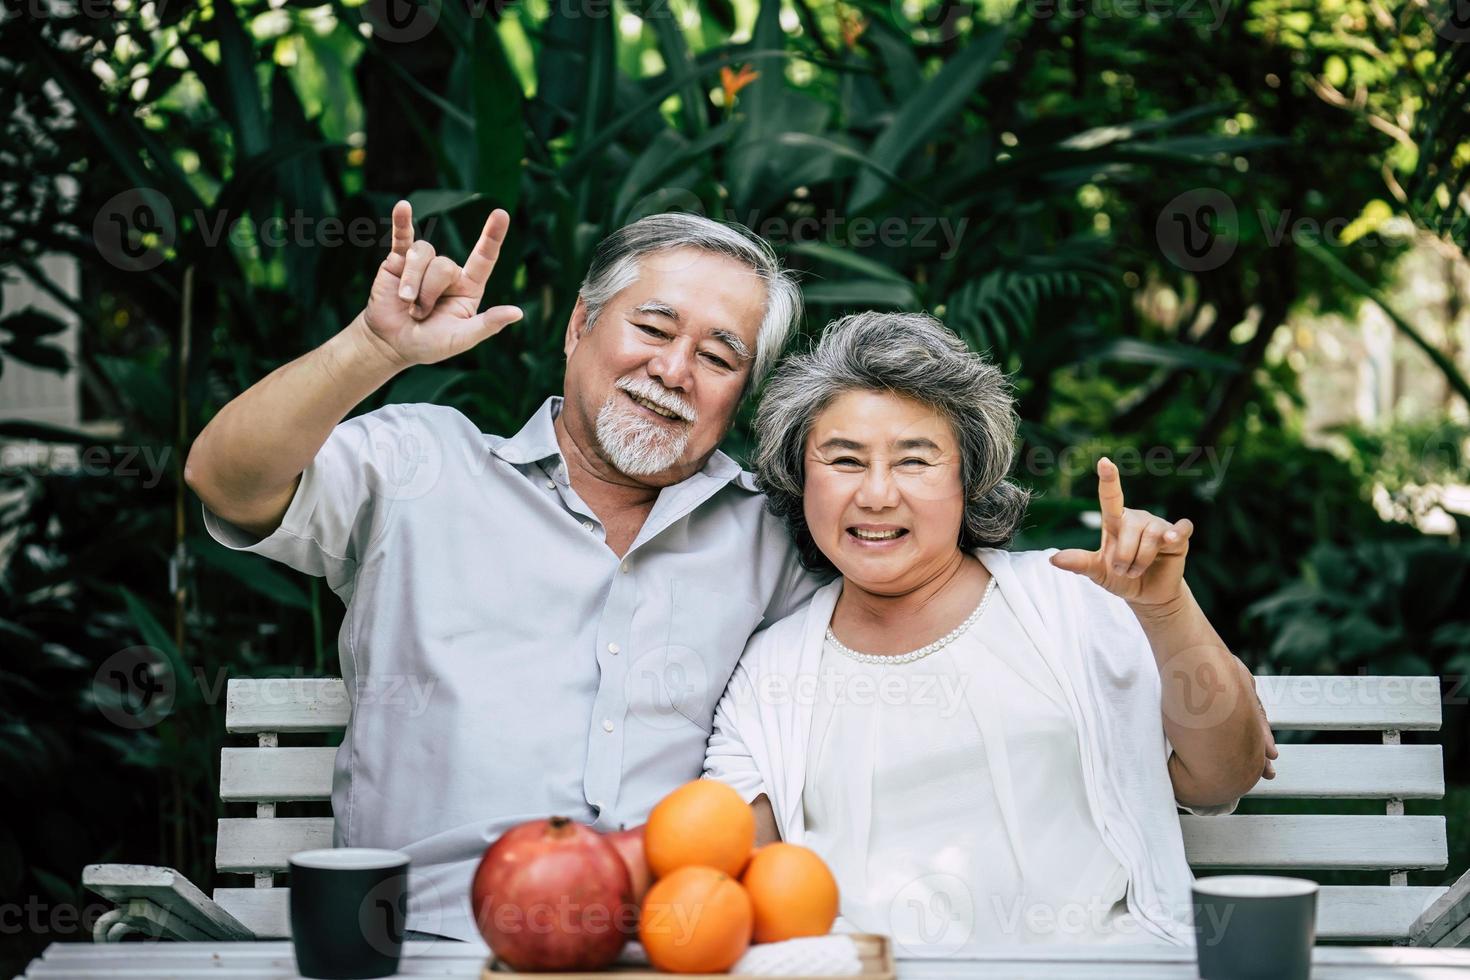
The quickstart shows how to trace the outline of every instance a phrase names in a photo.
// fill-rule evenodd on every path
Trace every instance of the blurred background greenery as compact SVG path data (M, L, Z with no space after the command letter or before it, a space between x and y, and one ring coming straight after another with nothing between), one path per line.
M334 672L339 603L312 579L211 544L178 476L190 439L225 401L273 368L323 341L362 308L395 198L410 197L424 237L459 257L493 205L512 212L512 231L488 294L527 311L520 324L453 362L411 370L366 405L429 400L454 405L489 431L509 434L560 381L562 332L592 248L611 229L655 210L696 210L764 233L805 283L808 333L850 308L929 309L1016 375L1024 438L1016 476L1041 492L1017 548L1094 543L1092 461L1103 452L1122 462L1131 505L1197 522L1189 579L1222 634L1258 672L1437 674L1447 678L1444 741L1450 778L1452 821L1452 873L1470 867L1470 778L1463 678L1470 673L1470 557L1466 462L1470 28L1415 0L380 0L30 1L0 21L0 84L7 110L0 150L0 265L5 271L0 412L0 787L12 802L0 820L0 893L53 908L92 902L78 887L82 864L110 860L173 865L210 887L225 676ZM143 643L166 657L177 683L172 711L136 731L108 721L108 690L93 679L108 656ZM85 938L51 914L42 935L0 936L10 966L48 938ZM727 448L746 451L748 406Z

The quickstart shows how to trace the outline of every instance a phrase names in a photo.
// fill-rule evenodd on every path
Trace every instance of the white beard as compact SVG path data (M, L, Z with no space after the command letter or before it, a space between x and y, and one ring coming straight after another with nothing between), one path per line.
M596 421L596 437L603 451L618 471L630 476L649 476L669 469L683 457L689 438L689 425L671 429L638 415L633 405L620 406L615 403L628 397L620 391L611 395L600 409Z

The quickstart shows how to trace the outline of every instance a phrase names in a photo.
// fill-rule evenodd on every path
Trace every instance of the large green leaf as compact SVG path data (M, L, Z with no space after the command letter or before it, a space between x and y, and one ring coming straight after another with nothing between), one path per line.
M1241 367L1233 358L1189 345L1175 342L1157 342L1125 337L1111 339L1086 349L1082 360L1093 361L1144 364L1202 370L1226 374L1238 373Z
M803 256L853 272L867 278L889 280L911 288L911 284L900 272L880 262L864 257L849 249L840 248L819 242L806 242L793 245L788 249L788 253Z
M441 402L450 388L466 379L470 375L468 371L435 366L420 365L408 370L395 379L384 399L384 404Z
M880 279L865 279L809 282L803 285L803 295L807 304L837 307L839 311L856 311L868 307L889 307L908 310L918 306L912 285L885 277Z
M277 565L262 557L225 548L209 538L197 537L190 540L191 552L205 565L222 573L243 587L284 606L306 610L310 605L306 592L302 586L277 570Z
M908 97L874 143L869 155L877 168L897 173L915 148L932 137L959 112L988 74L1001 50L1006 35L1002 28L988 28L973 38L947 61L936 75ZM874 173L862 173L856 179L848 204L853 212L863 212L876 204L885 189L882 181Z
M524 152L524 129L522 124L523 98L519 81L505 53L494 20L480 16L473 21L474 57L475 130L477 154L474 189L488 198L493 205L514 211L519 201L521 159Z
M218 43L219 63L218 86L210 93L230 120L243 155L250 156L263 152L272 138L257 76L257 58L254 41L245 30L239 19L234 1L217 0L209 7L213 14L207 20L208 29Z
M749 208L757 187L769 168L769 142L786 130L782 108L787 89L783 62L751 65L759 76L739 93L736 108L743 123L732 144L727 179L731 200L737 209ZM781 0L761 0L750 46L751 51L779 51L785 48L785 36L780 23Z

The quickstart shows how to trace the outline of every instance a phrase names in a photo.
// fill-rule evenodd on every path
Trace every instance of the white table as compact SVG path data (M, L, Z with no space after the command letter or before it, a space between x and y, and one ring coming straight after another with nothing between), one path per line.
M298 980L289 941L226 943L135 942L115 944L55 943L28 966L24 980L254 980ZM898 973L905 980L959 980L964 977L996 980L1070 980L1074 978L1106 978L1110 980L1195 979L1193 949L1159 946L1080 946L1067 948L1004 947L966 960L899 960ZM1376 980L1380 978L1414 978L1418 980L1470 980L1470 949L1322 946L1315 950L1313 980ZM447 942L408 942L399 975L478 980L485 953L481 948Z

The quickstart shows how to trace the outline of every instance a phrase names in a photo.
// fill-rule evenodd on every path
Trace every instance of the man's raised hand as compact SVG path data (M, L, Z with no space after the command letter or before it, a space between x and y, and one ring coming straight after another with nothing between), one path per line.
M472 347L523 317L517 306L504 305L477 312L509 226L509 214L498 208L490 214L463 268L447 257L437 255L428 241L415 240L410 204L400 199L392 211L392 246L374 278L364 320L370 332L402 366L439 362Z

